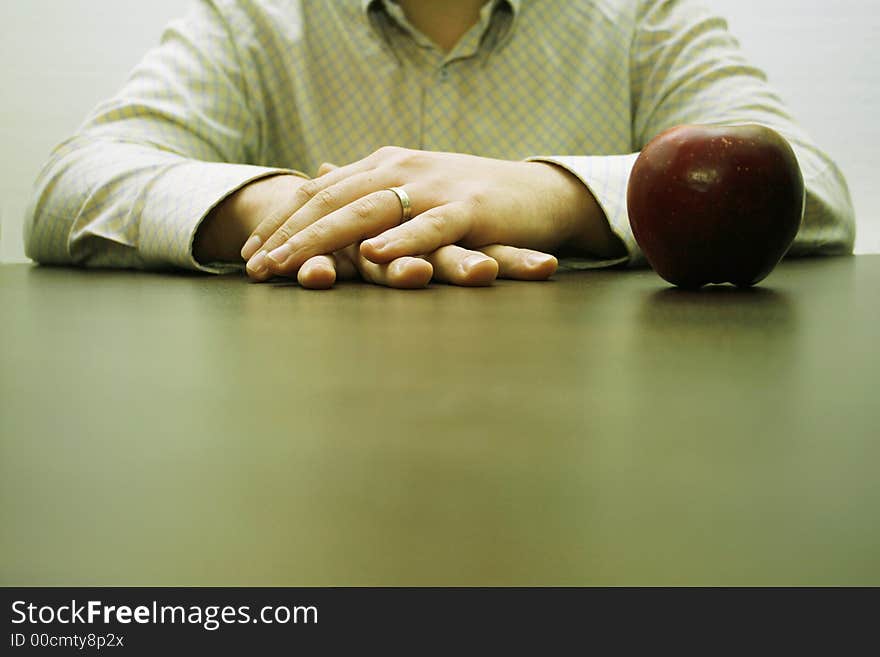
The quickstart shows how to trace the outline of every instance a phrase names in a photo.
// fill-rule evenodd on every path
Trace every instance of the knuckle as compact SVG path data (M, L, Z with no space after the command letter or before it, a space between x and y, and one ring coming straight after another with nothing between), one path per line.
M317 205L319 209L326 213L336 209L335 194L329 189L322 189L313 195L312 202Z
M394 162L400 167L414 167L422 163L425 157L425 153L421 151L409 149L399 149L394 158Z
M287 223L280 226L275 232L272 237L273 242L279 245L287 241L294 236L294 231L291 225Z
M370 219L375 216L377 207L375 201L367 196L354 202L351 206L351 211L355 218L361 221L365 221Z
M376 151L375 156L379 164L385 167L389 167L398 169L405 168L413 168L423 161L426 154L422 151L395 146L384 146Z
M296 199L301 205L309 201L322 189L320 184L315 179L311 179L298 187L295 193Z
M444 217L437 213L428 212L422 215L423 221L421 222L424 228L435 240L440 241L445 237L448 225Z
M332 231L329 225L324 222L318 222L309 226L309 243L325 244L332 236Z
M388 159L393 158L401 153L404 149L400 147L391 145L386 145L377 149L373 154L376 157L382 159Z
M474 190L468 194L468 204L473 212L479 213L485 210L489 202L487 194L481 190Z

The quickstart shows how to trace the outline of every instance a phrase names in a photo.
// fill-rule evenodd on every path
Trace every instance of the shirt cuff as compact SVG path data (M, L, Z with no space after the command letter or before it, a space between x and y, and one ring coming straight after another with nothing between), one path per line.
M212 209L230 195L249 183L264 177L281 174L291 174L308 178L304 173L294 170L247 165L192 161L174 165L154 182L142 215L139 238L139 251L146 265L152 267L175 267L220 274L240 271L243 265L230 263L199 263L193 256L193 243L198 227Z
M567 170L581 181L590 191L603 211L611 229L626 247L627 255L612 259L591 258L587 256L574 258L563 258L560 263L564 268L583 269L591 269L625 264L633 267L645 265L644 257L634 239L629 220L626 201L627 187L631 171L639 153L621 155L595 156L534 156L527 160L552 163Z

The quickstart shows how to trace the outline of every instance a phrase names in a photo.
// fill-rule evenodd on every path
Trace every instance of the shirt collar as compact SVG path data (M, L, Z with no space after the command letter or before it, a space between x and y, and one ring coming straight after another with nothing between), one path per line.
M481 9L481 21L486 21L493 14L495 10L502 6L506 7L509 12L507 25L492 48L496 48L508 40L516 23L523 0L488 0ZM391 11L399 9L396 0L357 0L363 16L374 30L381 30L370 15L373 10L380 9L385 12L398 13L403 16L402 11ZM396 5L389 8L389 4Z
M515 17L518 14L522 0L502 0L510 6ZM382 1L383 0L360 0L361 8L364 13L368 11L371 6Z

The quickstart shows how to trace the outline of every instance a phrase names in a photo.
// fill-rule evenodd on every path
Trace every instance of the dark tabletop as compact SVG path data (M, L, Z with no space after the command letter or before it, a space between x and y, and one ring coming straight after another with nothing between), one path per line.
M880 584L880 349L880 256L786 261L754 290L675 291L649 271L566 272L545 283L500 282L482 290L437 285L422 291L395 291L352 283L324 293L285 284L253 285L240 278L1 266L0 283L0 585L619 585Z

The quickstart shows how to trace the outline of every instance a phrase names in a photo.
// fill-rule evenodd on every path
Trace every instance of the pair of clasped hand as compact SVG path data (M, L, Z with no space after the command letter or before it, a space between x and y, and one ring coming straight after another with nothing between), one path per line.
M233 200L239 211L260 218L241 251L248 276L255 281L294 276L304 288L329 289L336 281L360 277L369 282L399 288L421 288L433 281L469 286L489 285L498 277L522 280L545 280L557 270L557 259L548 253L576 240L578 207L590 193L571 174L552 164L491 159L462 154L429 152L385 146L362 160L344 166L322 165L315 179L280 174L243 187Z

